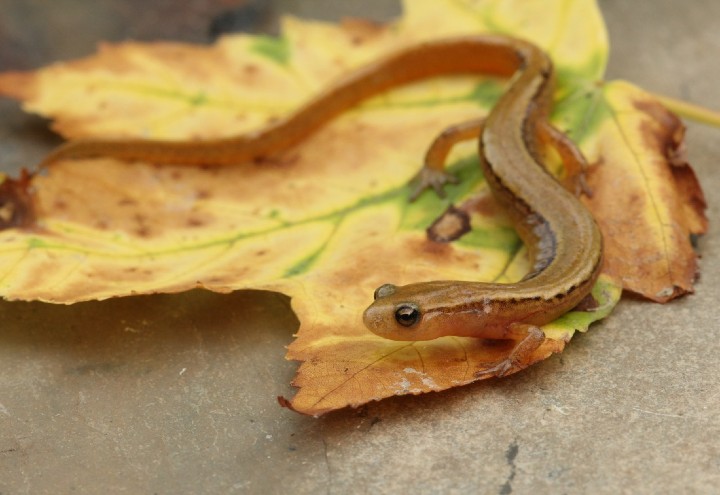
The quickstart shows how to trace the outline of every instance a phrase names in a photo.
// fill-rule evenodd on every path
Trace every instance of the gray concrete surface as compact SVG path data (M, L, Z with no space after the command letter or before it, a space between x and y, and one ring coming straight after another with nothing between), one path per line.
M288 384L296 366L283 360L284 349L297 325L285 297L261 292L240 292L225 296L198 292L169 296L143 297L62 307L30 303L0 303L0 493L334 493L718 493L720 485L720 372L717 303L720 292L720 237L715 228L700 242L702 275L695 295L666 306L625 299L609 319L573 340L565 352L521 374L444 393L393 399L313 420L277 407L274 396L293 393ZM720 3L715 0L601 0L613 46L609 78L626 78L652 90L720 109ZM91 52L97 39L172 37L194 41L204 41L209 16L235 2L228 0L185 1L186 13L173 1L0 0L0 70L22 69ZM23 115L14 102L0 103L0 161L6 171L34 163L56 142L40 119ZM688 153L708 195L710 220L716 220L720 199L720 130L689 124ZM346 2L286 1L280 6L304 14L339 15ZM364 2L366 14L391 15L396 7L390 2Z

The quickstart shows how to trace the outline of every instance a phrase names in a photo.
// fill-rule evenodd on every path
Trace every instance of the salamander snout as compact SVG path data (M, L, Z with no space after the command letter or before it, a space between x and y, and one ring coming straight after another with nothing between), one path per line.
M367 328L377 335L394 340L409 340L414 339L410 331L422 320L422 312L416 303L408 301L398 301L393 296L397 291L397 287L391 284L385 284L375 289L374 296L375 301L366 309L363 315L363 319Z

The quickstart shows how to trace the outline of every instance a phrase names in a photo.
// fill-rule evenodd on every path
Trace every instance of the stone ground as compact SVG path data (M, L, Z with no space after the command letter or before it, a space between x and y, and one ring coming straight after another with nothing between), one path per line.
M284 349L297 325L284 297L262 292L241 292L224 296L200 292L133 298L65 307L31 303L0 303L0 493L363 493L716 493L720 488L720 348L715 304L720 296L720 236L715 228L700 243L702 276L695 295L665 306L625 299L609 319L574 339L564 353L510 378L431 395L398 398L312 420L276 406L276 395L289 395L295 364L284 361ZM0 0L0 70L29 69L56 60L89 54L98 40L172 38L205 43L210 19L240 0L52 0ZM601 0L613 46L608 78L625 78L651 90L720 109L720 3L715 0ZM0 153L4 171L34 164L58 141L39 118L24 115L13 101L0 101ZM689 124L688 154L707 192L711 220L718 218L720 178L720 130ZM277 0L275 10L333 19L347 13L385 19L399 12L391 1L351 2ZM273 8L257 14L256 24L273 27Z

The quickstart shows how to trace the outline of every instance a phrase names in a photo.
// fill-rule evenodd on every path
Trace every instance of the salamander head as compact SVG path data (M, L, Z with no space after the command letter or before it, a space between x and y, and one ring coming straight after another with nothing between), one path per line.
M375 300L365 311L363 317L364 323L368 329L379 336L393 340L408 341L429 340L449 335L465 335L467 315L461 315L454 311L449 311L447 302L457 300L458 282L440 282L413 284L399 287L391 284L382 285L374 293ZM473 323L476 327L479 321L475 319Z

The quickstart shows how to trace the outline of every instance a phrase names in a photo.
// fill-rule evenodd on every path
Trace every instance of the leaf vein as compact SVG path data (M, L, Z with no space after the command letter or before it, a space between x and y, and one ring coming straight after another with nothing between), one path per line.
M358 370L347 376L345 380L321 396L313 403L311 407L315 407L349 382L356 379L357 375L358 375L380 362L394 354L414 345L414 341L407 344L400 346L389 352L370 362Z

